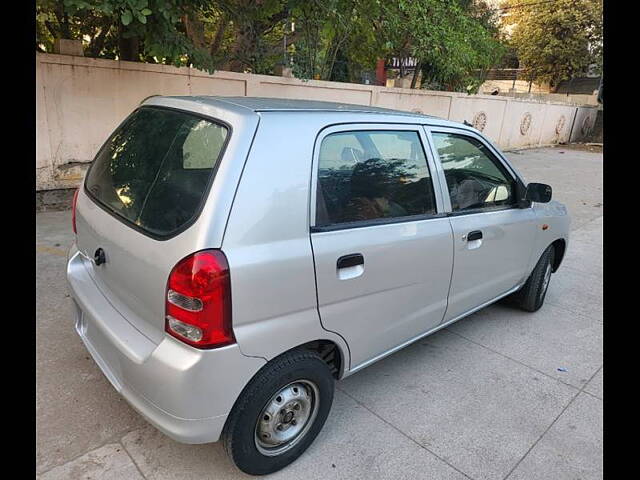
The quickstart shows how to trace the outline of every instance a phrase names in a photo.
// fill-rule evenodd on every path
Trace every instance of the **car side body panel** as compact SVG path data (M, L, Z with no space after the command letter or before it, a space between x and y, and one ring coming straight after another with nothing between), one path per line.
M545 204L539 203L533 204L533 210L535 214L536 236L528 267L528 275L532 272L541 256L548 246L559 240L564 242L563 254L569 246L569 235L571 218L568 214L567 209L562 203L553 200ZM554 271L561 265L562 258L555 258L556 264ZM543 229L546 224L547 228Z
M312 155L315 136L322 123L321 115L316 115L318 121L292 122L291 114L265 113L243 172L224 237L222 246L231 267L231 283L234 331L239 347L245 355L260 357L268 360L295 347L311 341L328 340L338 345L344 365L349 366L349 350L345 341L339 335L323 329L318 316L314 264L309 234L309 193ZM283 138L283 131L291 133Z
M444 320L445 322L459 316L523 283L528 275L527 270L531 248L534 242L535 230L533 223L535 216L531 208L521 209L516 208L458 216L450 218L454 234L454 271L449 296L449 305ZM484 238L472 242L466 239L466 235L473 231L481 231Z
M522 209L517 205L467 211L464 210L453 212L445 174L434 140L434 134L453 136L481 142L493 156L491 160L501 165L505 175L511 177L518 183L525 184L515 169L481 133L464 129L435 126L424 127L431 143L437 167L453 233L454 253L454 264L451 285L448 297L448 306L443 323L461 318L481 305L509 292L523 284L527 277L529 260L536 234L534 225L535 215L531 206ZM471 232L480 232L481 239L470 241L467 237Z
M319 313L323 327L344 337L349 344L351 353L351 370L358 370L373 362L377 357L436 326L441 322L447 306L447 297L453 262L453 246L449 219L442 214L443 204L433 161L422 127L418 124L402 124L398 125L370 123L360 124L350 123L325 128L320 133L316 142L311 186L310 221L313 226L311 235L316 273ZM339 224L326 230L315 228L315 207L318 193L319 151L323 140L332 135L354 131L414 132L424 151L429 173L428 181L434 191L434 211L419 218L401 217L389 222L361 222L359 226ZM363 265L349 269L337 269L337 259L352 254L362 255Z

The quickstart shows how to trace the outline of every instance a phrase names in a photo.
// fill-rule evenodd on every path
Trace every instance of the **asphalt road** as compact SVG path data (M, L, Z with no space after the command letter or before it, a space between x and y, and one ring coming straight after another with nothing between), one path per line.
M552 184L555 198L566 203L573 218L570 245L562 267L552 278L544 307L532 315L501 304L492 305L338 383L333 408L325 427L308 451L297 462L268 478L287 479L401 478L406 479L602 479L603 318L602 307L602 153L559 147L507 153L528 180ZM181 446L147 424L121 399L90 357L75 332L64 274L66 252L72 241L69 211L36 214L37 344L37 473L39 479L225 479L248 478L230 463L219 444Z

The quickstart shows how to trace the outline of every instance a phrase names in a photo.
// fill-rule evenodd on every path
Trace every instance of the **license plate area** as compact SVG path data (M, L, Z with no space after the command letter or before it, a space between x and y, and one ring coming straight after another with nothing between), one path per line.
M109 342L107 338L100 330L87 314L82 310L78 304L74 301L76 316L75 328L89 352L100 369L117 391L122 391L120 357L115 346Z

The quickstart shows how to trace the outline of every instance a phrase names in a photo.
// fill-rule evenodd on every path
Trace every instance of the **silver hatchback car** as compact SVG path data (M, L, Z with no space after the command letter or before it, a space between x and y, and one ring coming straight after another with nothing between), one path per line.
M115 131L98 152L74 200L73 227L77 238L69 253L67 272L76 314L76 330L101 370L127 401L151 423L178 442L195 443L221 441L238 468L250 474L267 474L290 464L310 445L324 424L332 403L335 382L505 296L514 305L533 312L542 306L552 272L557 271L567 247L569 224L566 208L551 198L550 186L526 182L497 148L476 130L465 125L428 116L355 105L277 99L217 97L152 97L143 102Z

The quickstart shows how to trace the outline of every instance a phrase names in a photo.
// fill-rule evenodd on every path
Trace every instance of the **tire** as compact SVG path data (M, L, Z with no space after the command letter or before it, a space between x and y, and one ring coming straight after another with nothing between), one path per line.
M552 267L555 254L555 249L551 244L543 253L531 274L521 289L512 295L512 303L523 310L530 312L534 312L540 309L544 302L550 281Z
M334 379L328 366L317 353L305 350L294 350L275 358L265 365L245 387L236 402L226 422L221 438L224 447L231 460L243 472L253 475L264 475L280 470L294 461L309 447L322 428L330 410L334 393Z

